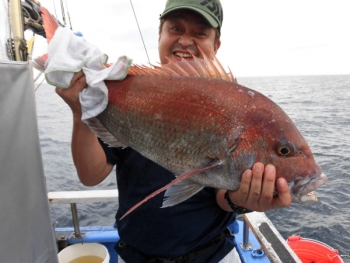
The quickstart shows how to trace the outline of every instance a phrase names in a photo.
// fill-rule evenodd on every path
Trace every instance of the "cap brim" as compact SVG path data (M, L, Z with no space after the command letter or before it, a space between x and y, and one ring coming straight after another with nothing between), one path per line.
M164 18L165 16L174 11L181 9L185 9L192 10L198 13L204 17L213 28L217 28L219 27L219 23L210 15L202 10L194 7L184 6L177 7L173 8L166 11L160 16L160 19Z

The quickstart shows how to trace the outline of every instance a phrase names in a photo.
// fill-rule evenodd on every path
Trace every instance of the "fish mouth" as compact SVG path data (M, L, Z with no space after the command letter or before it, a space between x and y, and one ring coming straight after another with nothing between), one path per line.
M290 191L292 195L293 202L295 202L305 204L310 204L314 203L318 201L317 197L313 191L324 184L328 181L328 178L326 174L322 173L320 175L310 179L304 179L296 180L290 183L289 184Z

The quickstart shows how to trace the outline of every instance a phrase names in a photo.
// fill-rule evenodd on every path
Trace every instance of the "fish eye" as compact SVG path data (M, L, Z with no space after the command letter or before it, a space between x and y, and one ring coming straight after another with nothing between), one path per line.
M282 156L288 156L292 154L293 154L294 150L293 152L294 147L288 142L282 142L278 144L277 149L277 153Z

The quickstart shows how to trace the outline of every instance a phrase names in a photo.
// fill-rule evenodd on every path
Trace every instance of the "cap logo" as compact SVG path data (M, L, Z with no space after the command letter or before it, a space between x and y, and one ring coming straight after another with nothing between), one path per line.
M200 4L204 6L209 9L212 13L216 15L216 16L219 20L221 23L222 19L222 12L219 7L217 3L213 2L213 0L204 0L206 1L202 1Z

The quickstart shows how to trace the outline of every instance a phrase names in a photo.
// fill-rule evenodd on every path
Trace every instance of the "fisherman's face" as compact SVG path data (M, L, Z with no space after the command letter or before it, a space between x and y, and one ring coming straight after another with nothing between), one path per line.
M193 59L191 55L188 51L189 50L198 57L203 58L198 50L197 45L209 58L211 55L209 49L216 54L217 51L221 44L219 39L215 40L216 34L216 30L200 15L192 11L182 10L180 11L175 11L171 13L166 17L159 34L159 55L161 63L164 64L168 63L168 58L174 61L184 59L191 60Z

